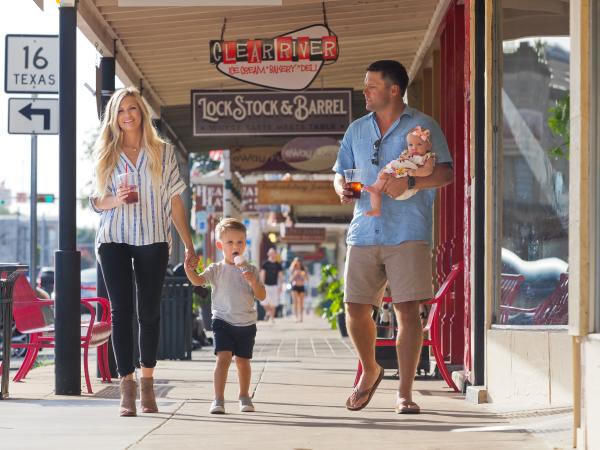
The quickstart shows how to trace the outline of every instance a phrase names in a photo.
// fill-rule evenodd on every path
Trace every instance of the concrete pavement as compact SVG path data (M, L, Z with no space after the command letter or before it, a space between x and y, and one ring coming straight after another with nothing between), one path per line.
M394 371L388 371L370 405L360 412L349 412L343 404L350 392L356 369L356 358L350 340L341 338L338 331L329 330L322 319L312 317L302 324L282 319L274 324L260 323L253 363L253 392L257 413L239 413L237 403L237 377L232 363L226 394L226 415L217 416L208 414L212 393L212 373L214 358L209 347L193 352L193 361L160 361L156 374L160 413L129 418L118 418L118 385L93 384L95 394L78 397L55 396L52 392L54 384L53 365L34 369L23 383L10 383L11 400L0 402L0 449L52 448L119 449L129 448L212 449L342 449L346 450L367 448L386 449L541 449L562 447L551 446L542 438L527 431L535 428L535 424L521 425L522 417L515 419L492 411L488 406L469 404L438 380L417 380L415 399L422 407L421 415L396 415L393 410L397 379L393 378ZM569 410L550 413L541 419L560 419L563 427Z

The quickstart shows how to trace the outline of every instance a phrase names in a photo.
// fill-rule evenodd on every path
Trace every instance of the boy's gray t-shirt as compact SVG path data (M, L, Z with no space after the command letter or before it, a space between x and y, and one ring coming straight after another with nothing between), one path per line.
M257 323L257 315L254 296L252 289L245 279L243 278L242 273L235 265L228 264L224 261L210 264L201 275L212 287L211 299L212 319L220 319L234 326L247 326ZM258 270L255 266L248 264L248 267L252 274L258 278Z

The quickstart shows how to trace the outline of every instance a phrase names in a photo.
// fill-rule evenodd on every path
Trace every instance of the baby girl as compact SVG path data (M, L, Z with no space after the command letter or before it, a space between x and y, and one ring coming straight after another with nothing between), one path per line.
M435 154L431 152L430 131L418 126L409 131L406 137L408 148L400 154L399 158L390 162L381 170L375 183L364 188L370 193L371 210L366 213L369 216L381 216L381 192L385 183L385 178L382 174L390 174L397 178L409 176L416 177L425 177L431 175L434 166ZM395 199L398 200L404 200L413 196L419 190L415 189L409 189Z

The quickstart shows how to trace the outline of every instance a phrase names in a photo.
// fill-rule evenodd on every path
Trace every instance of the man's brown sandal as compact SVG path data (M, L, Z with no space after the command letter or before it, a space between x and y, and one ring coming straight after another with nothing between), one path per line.
M346 406L348 410L354 411L358 411L364 408L368 405L372 398L378 386L382 380L384 375L384 369L380 367L380 372L377 379L370 389L365 390L360 392L356 387L346 402ZM368 395L366 401L358 406L353 406L354 402L366 395Z
M397 414L420 414L420 407L416 403L412 401L408 401L404 399L398 399L396 405L395 410Z

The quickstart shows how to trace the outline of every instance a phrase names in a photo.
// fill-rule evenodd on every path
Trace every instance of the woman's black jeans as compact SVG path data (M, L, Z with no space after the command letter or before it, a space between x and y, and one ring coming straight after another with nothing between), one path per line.
M134 344L132 323L134 311L133 272L135 272L139 334L140 362L142 367L151 368L156 367L156 358L159 339L161 294L169 256L168 243L163 242L141 246L118 243L101 243L97 251L111 306L112 320L112 341L119 375L124 376L134 372Z

